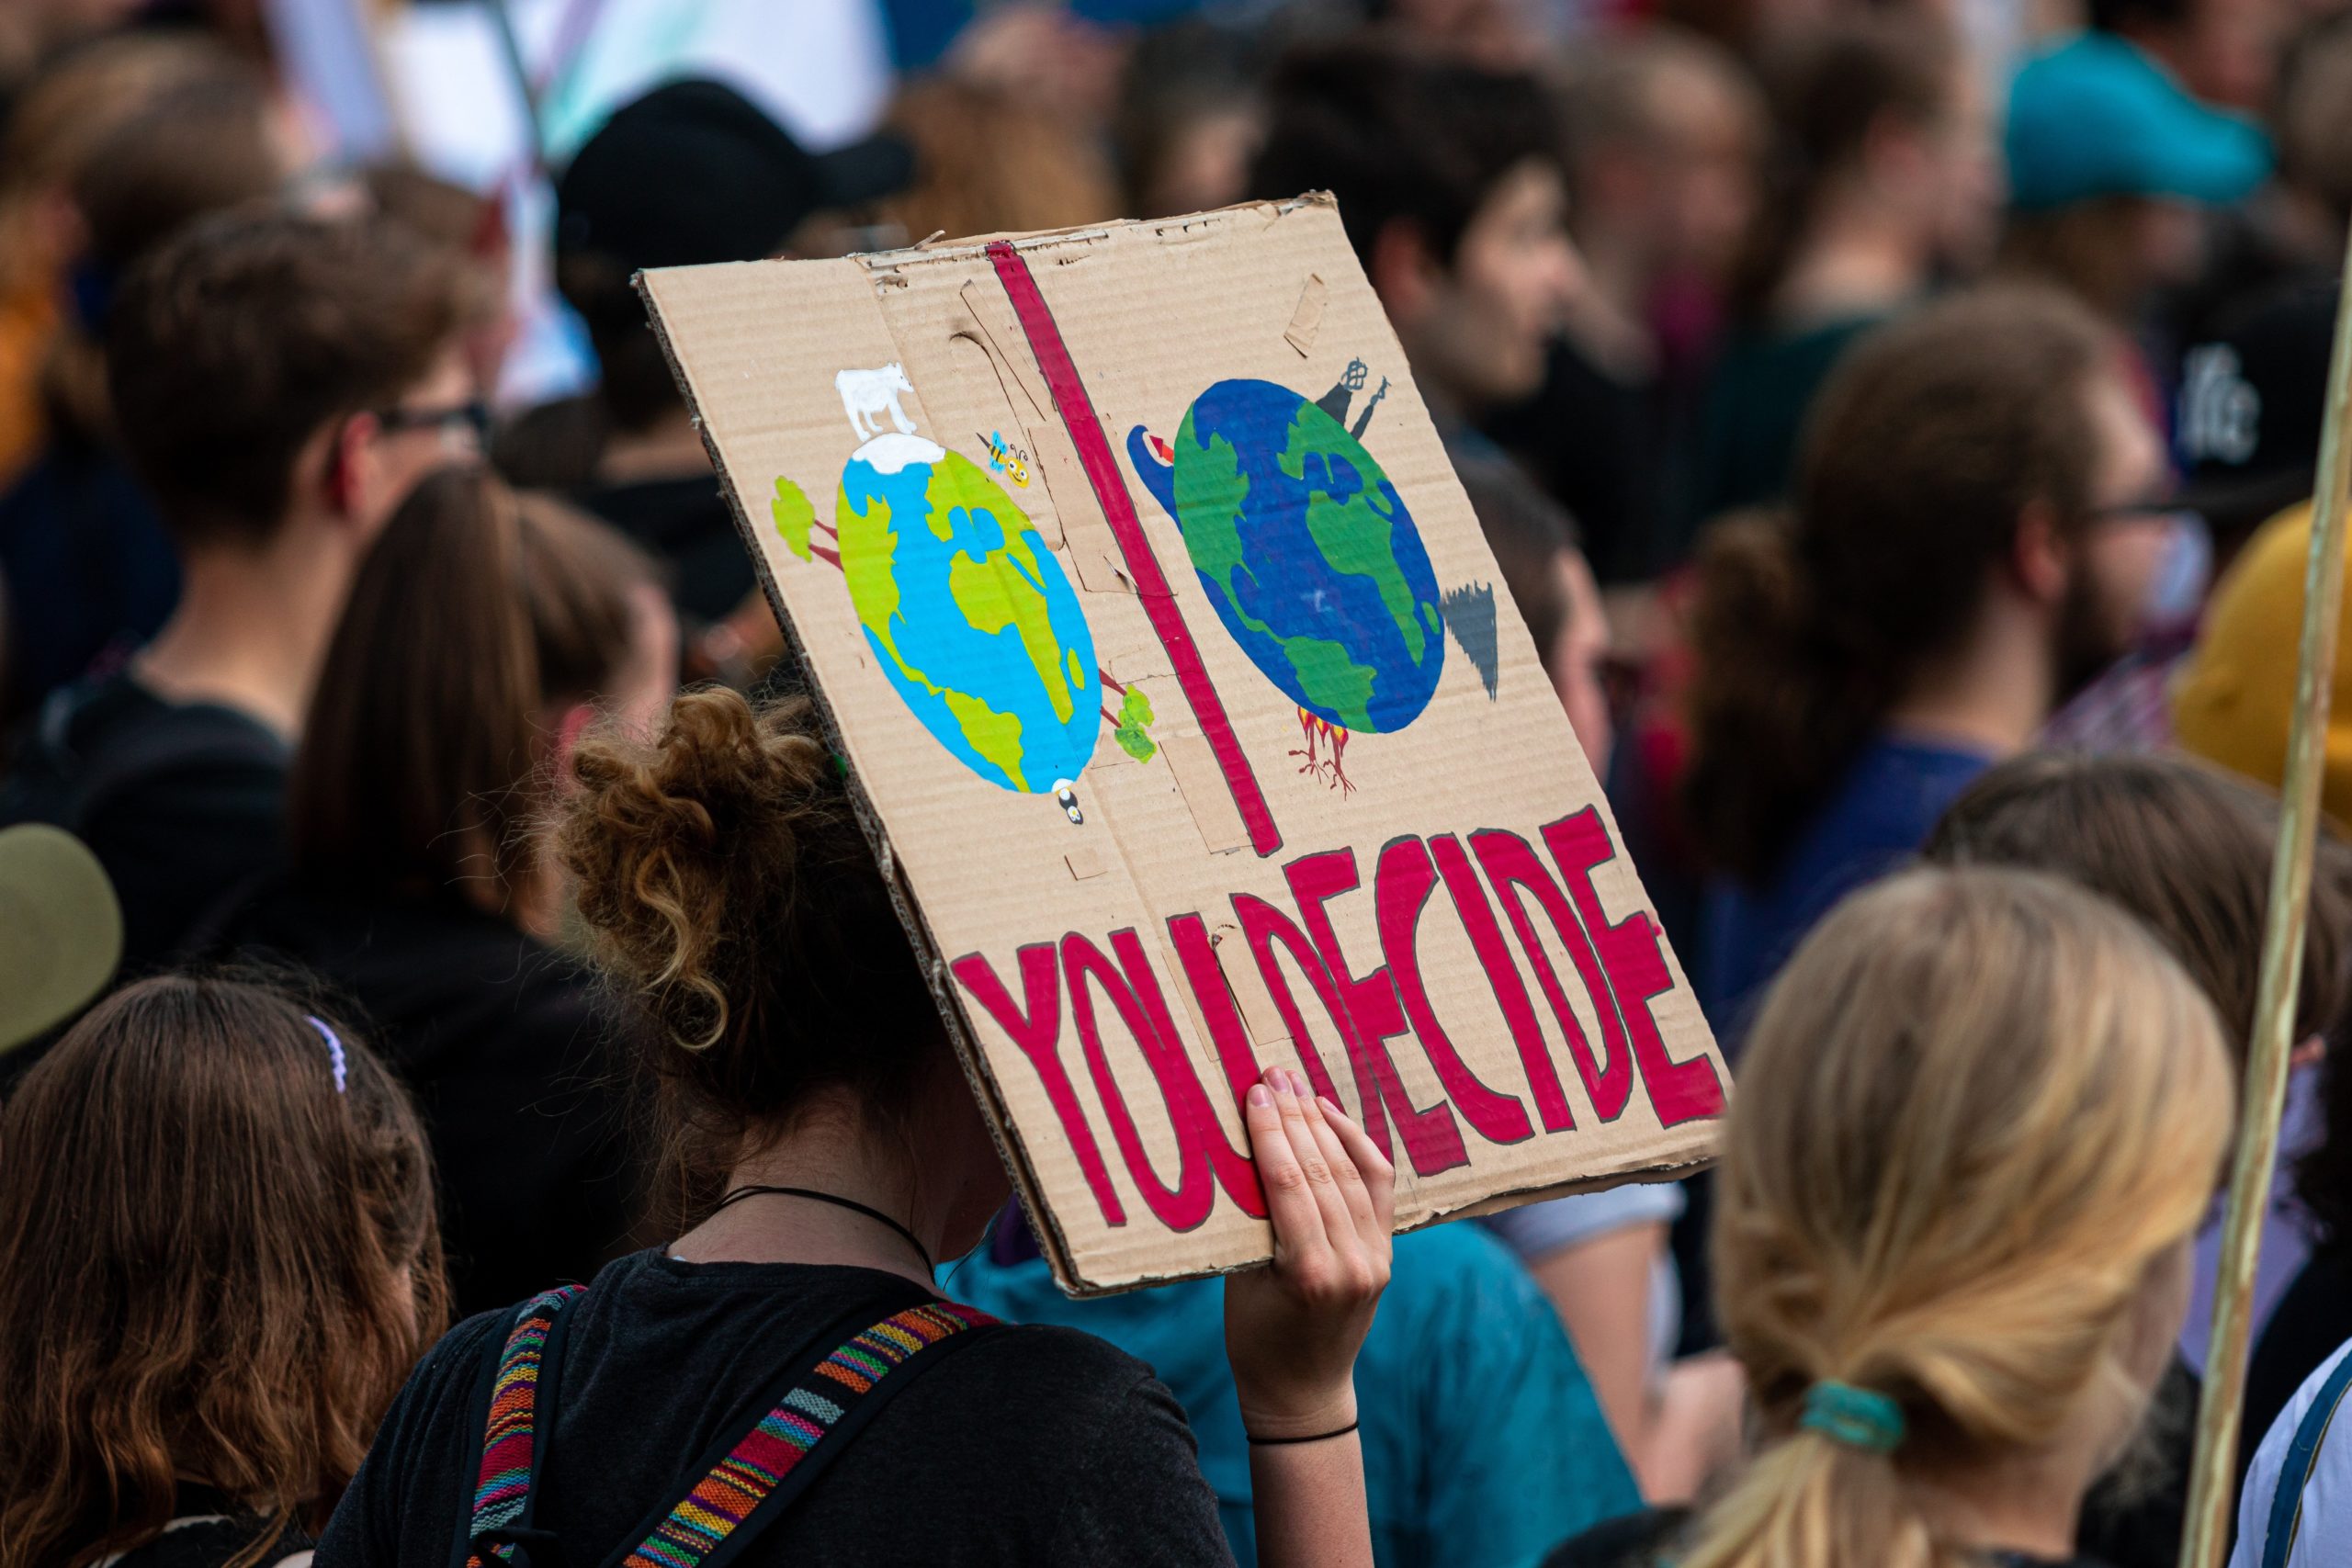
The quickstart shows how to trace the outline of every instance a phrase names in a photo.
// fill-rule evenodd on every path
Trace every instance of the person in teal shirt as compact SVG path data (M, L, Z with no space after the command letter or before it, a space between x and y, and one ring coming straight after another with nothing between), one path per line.
M1527 1568L1566 1536L1641 1506L1638 1491L1549 1301L1503 1245L1477 1226L1454 1223L1396 1237L1392 1279L1357 1363L1355 1377L1375 1563L1385 1568ZM1239 1568L1256 1568L1249 1455L1230 1371L1223 1351L1223 1280L1204 1278L1114 1296L1072 1301L1060 1293L1017 1211L1010 1211L989 1245L944 1270L940 1288L951 1297L1012 1322L1054 1324L1091 1332L1149 1363L1184 1408Z

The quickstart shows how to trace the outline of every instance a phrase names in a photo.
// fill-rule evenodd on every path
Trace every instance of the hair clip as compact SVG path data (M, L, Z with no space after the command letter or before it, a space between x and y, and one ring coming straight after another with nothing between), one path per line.
M345 1048L334 1030L324 1021L315 1015L305 1015L308 1022L317 1031L324 1043L329 1054L334 1082L338 1094L345 1093L347 1065Z

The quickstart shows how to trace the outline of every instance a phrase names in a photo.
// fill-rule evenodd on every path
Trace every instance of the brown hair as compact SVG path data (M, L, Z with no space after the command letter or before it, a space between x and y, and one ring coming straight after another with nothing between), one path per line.
M1768 181L1745 256L1736 270L1732 299L1736 311L1752 319L1765 317L1812 225L1829 183L1853 171L1873 135L1891 119L1922 131L1939 126L1953 113L1964 61L1948 29L1923 17L1883 12L1837 17L1791 37L1765 73L1778 141L1768 164Z
M1988 574L2010 558L2021 512L2037 502L2051 507L2061 530L2078 528L2090 510L2099 448L2086 391L2112 352L2109 335L2078 306L2052 291L2011 288L1966 291L1874 333L1845 359L1820 394L1806 426L1792 512L1724 520L1702 541L1692 637L1698 664L1691 694L1695 752L1685 787L1693 830L1716 866L1751 882L1769 878L1796 832L1918 671L1965 637L1984 599Z
M913 187L876 205L876 219L900 224L911 243L942 229L952 236L1040 231L1105 221L1119 216L1121 203L1115 177L1102 151L1049 106L1008 92L941 75L910 81L898 95L888 121L914 148L920 180Z
M1532 160L1566 172L1558 110L1553 93L1531 73L1490 70L1376 36L1297 47L1277 63L1268 88L1269 124L1250 176L1251 194L1274 200L1321 188L1336 196L1346 232L1360 260L1369 266L1381 233L1398 223L1417 231L1430 255L1451 268L1465 234L1501 182Z
M2046 280L2062 288L2110 320L2129 321L2147 284L2140 254L2139 229L2152 204L2152 199L2129 193L2087 197L2055 208L2012 212L2003 231L1997 264L2004 276Z
M497 201L459 184L437 176L410 162L392 162L369 165L360 172L360 181L375 210L449 251L479 257L504 246L503 218Z
M1808 937L1772 987L1749 1042L1719 1168L1713 1252L1719 1314L1770 1440L1737 1485L1703 1517L1683 1568L1960 1568L1982 1556L1934 1532L1920 1494L1956 1471L2030 1457L2094 1412L2118 1438L2135 1422L2147 1392L2130 1371L2177 1331L2150 1310L2150 1272L2188 1238L2209 1206L2231 1129L2233 1085L2211 1005L2138 924L2079 887L2024 871L1919 869L1847 899ZM1894 1402L1906 1435L1892 1453L1850 1447L1799 1425L1809 1391L1839 1382Z
M2222 771L2185 757L2032 753L2007 761L1984 773L1949 807L1923 849L1927 860L1943 864L2007 865L2050 872L2101 895L2143 920L2213 1003L2231 1049L2242 1057L2253 1029L2278 816L2275 800ZM2352 954L2352 909L2338 881L2324 875L2313 884L2295 1025L2299 1040L2330 1028L2347 1000L2344 964Z
M294 867L307 879L335 888L418 895L458 886L492 911L504 911L537 863L517 863L544 796L536 786L545 754L544 717L550 705L594 699L610 689L634 650L638 595L656 581L650 560L609 527L548 498L515 494L484 469L447 468L425 478L389 522L363 562L327 654L288 785L288 830Z
M322 1520L360 1461L383 1411L446 1316L447 1301L427 1147L408 1097L376 1057L342 1025L269 987L232 978L164 975L128 987L101 1003L34 1067L0 1111L0 1566L84 1564L153 1539L172 1516L176 1475L213 1485L275 1526ZM340 1041L345 1080L339 1091L325 1028Z
M394 403L456 342L462 295L452 260L398 223L380 219L329 220L282 213L220 214L184 231L131 271L110 314L106 350L109 384L121 439L182 546L260 545L271 540L288 506L294 468L302 450L325 425Z
M199 217L275 194L288 173L287 151L278 138L266 78L256 66L234 59L222 61L214 71L165 89L98 143L72 183L73 199L88 227L91 258L102 266L119 267L132 262Z
M68 261L36 242L35 229L41 203L70 191L103 143L154 100L182 86L248 69L223 47L198 37L181 34L136 33L103 39L66 53L34 78L12 106L0 136L0 293L52 280L26 272Z
M513 248L501 201L430 174L411 164L397 162L368 166L359 177L375 213L405 227L444 253L458 276L460 325L467 337L468 366L480 384L493 384L514 327L508 318Z
M250 62L224 53L184 63L176 75L157 83L147 98L93 141L67 182L72 202L81 220L85 243L75 280L75 310L53 345L40 379L45 410L52 423L90 441L107 440L111 426L100 333L123 272L173 234L203 215L266 198L277 192L289 171L263 73Z
M932 1064L945 1061L945 1033L888 886L852 809L839 761L818 732L806 698L754 708L736 691L715 687L679 695L659 740L646 744L609 729L585 739L574 753L578 786L559 811L557 853L577 880L577 906L596 961L647 1020L648 1066L658 1090L666 1165L689 1211L751 1142L774 1134L823 1088L845 1087L879 1115L900 1111Z

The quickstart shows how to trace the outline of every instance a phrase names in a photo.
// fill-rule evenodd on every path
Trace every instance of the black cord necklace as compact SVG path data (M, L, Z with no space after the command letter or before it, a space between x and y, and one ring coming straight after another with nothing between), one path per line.
M935 1272L936 1268L927 1249L909 1227L886 1213L856 1201L819 1190L789 1186L752 1184L735 1189L721 1198L712 1210L713 1214L743 1199L760 1195L784 1195L828 1204L857 1213L879 1223L902 1236L922 1260L927 1272Z

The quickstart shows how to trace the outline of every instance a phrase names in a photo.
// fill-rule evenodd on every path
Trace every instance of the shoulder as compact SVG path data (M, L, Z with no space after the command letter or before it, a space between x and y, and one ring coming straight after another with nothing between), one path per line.
M490 1370L516 1317L517 1306L507 1306L465 1318L447 1332L421 1358L382 1419L367 1462L389 1461L396 1472L409 1472L428 1455L451 1443L479 1435L465 1430L472 1417L475 1393Z
M379 1450L426 1441L446 1428L454 1430L469 1414L474 1387L504 1340L515 1309L508 1307L470 1316L451 1328L421 1358L380 1423L376 1446Z
M487 1356L503 1342L517 1309L510 1306L473 1314L450 1328L420 1360L400 1399L404 1404L412 1393L431 1393L481 1370Z
M928 1379L939 1401L989 1412L993 1442L1007 1459L1020 1454L1047 1469L1129 1475L1171 1469L1197 1477L1196 1448L1184 1411L1146 1362L1091 1334L1055 1325L1006 1324L989 1329Z
M998 1492L1018 1497L1038 1536L1037 1562L1200 1564L1231 1561L1214 1495L1201 1472L1196 1443L1183 1409L1146 1363L1088 1334L1044 1325L1008 1325L993 1330L959 1359L961 1384L938 1391L986 1422L979 1427L956 1418L935 1423L935 1431L981 1433Z
M2252 1562L2259 1558L2278 1497L2290 1492L2300 1500L2300 1529L2315 1532L2315 1539L2335 1540L2352 1531L2352 1430L2335 1427L2344 1393L2338 1378L2352 1374L2352 1342L2336 1348L2304 1382L2262 1438L2246 1473L2239 1507L2239 1550L2233 1562ZM2299 1441L2305 1420L2315 1417L2322 1423L2308 1445Z
M1050 1400L1057 1400L1080 1419L1124 1404L1141 1385L1155 1381L1151 1366L1096 1336L1075 1329L1045 1325L1003 1323L990 1328L950 1364L962 1378L970 1380L1019 1379Z
M318 1551L329 1562L356 1568L420 1560L414 1543L430 1540L440 1556L458 1527L456 1510L464 1486L462 1469L479 1432L470 1431L478 1389L513 1313L509 1309L469 1318L452 1329L421 1359L379 1423L372 1441L322 1536Z
M89 808L152 810L165 804L179 811L216 816L249 815L276 821L291 750L284 739L248 714L214 703L175 704L157 697L124 674L93 687L77 707L67 733Z
M1831 794L1804 829L1778 879L1778 896L1790 901L1807 924L1847 892L1915 853L1953 798L1989 766L1984 756L1883 738L1872 740L1848 766Z
M1532 1260L1589 1240L1643 1224L1669 1224L1682 1213L1686 1202L1679 1186L1671 1182L1631 1183L1612 1189L1536 1201L1484 1217L1483 1224L1523 1260Z
M292 750L282 737L250 714L220 703L207 701L180 703L161 697L126 672L119 672L89 687L77 708L72 732L76 745L86 752L123 752L135 749L163 752L168 746L174 757L224 766L240 761L255 766L285 767Z

